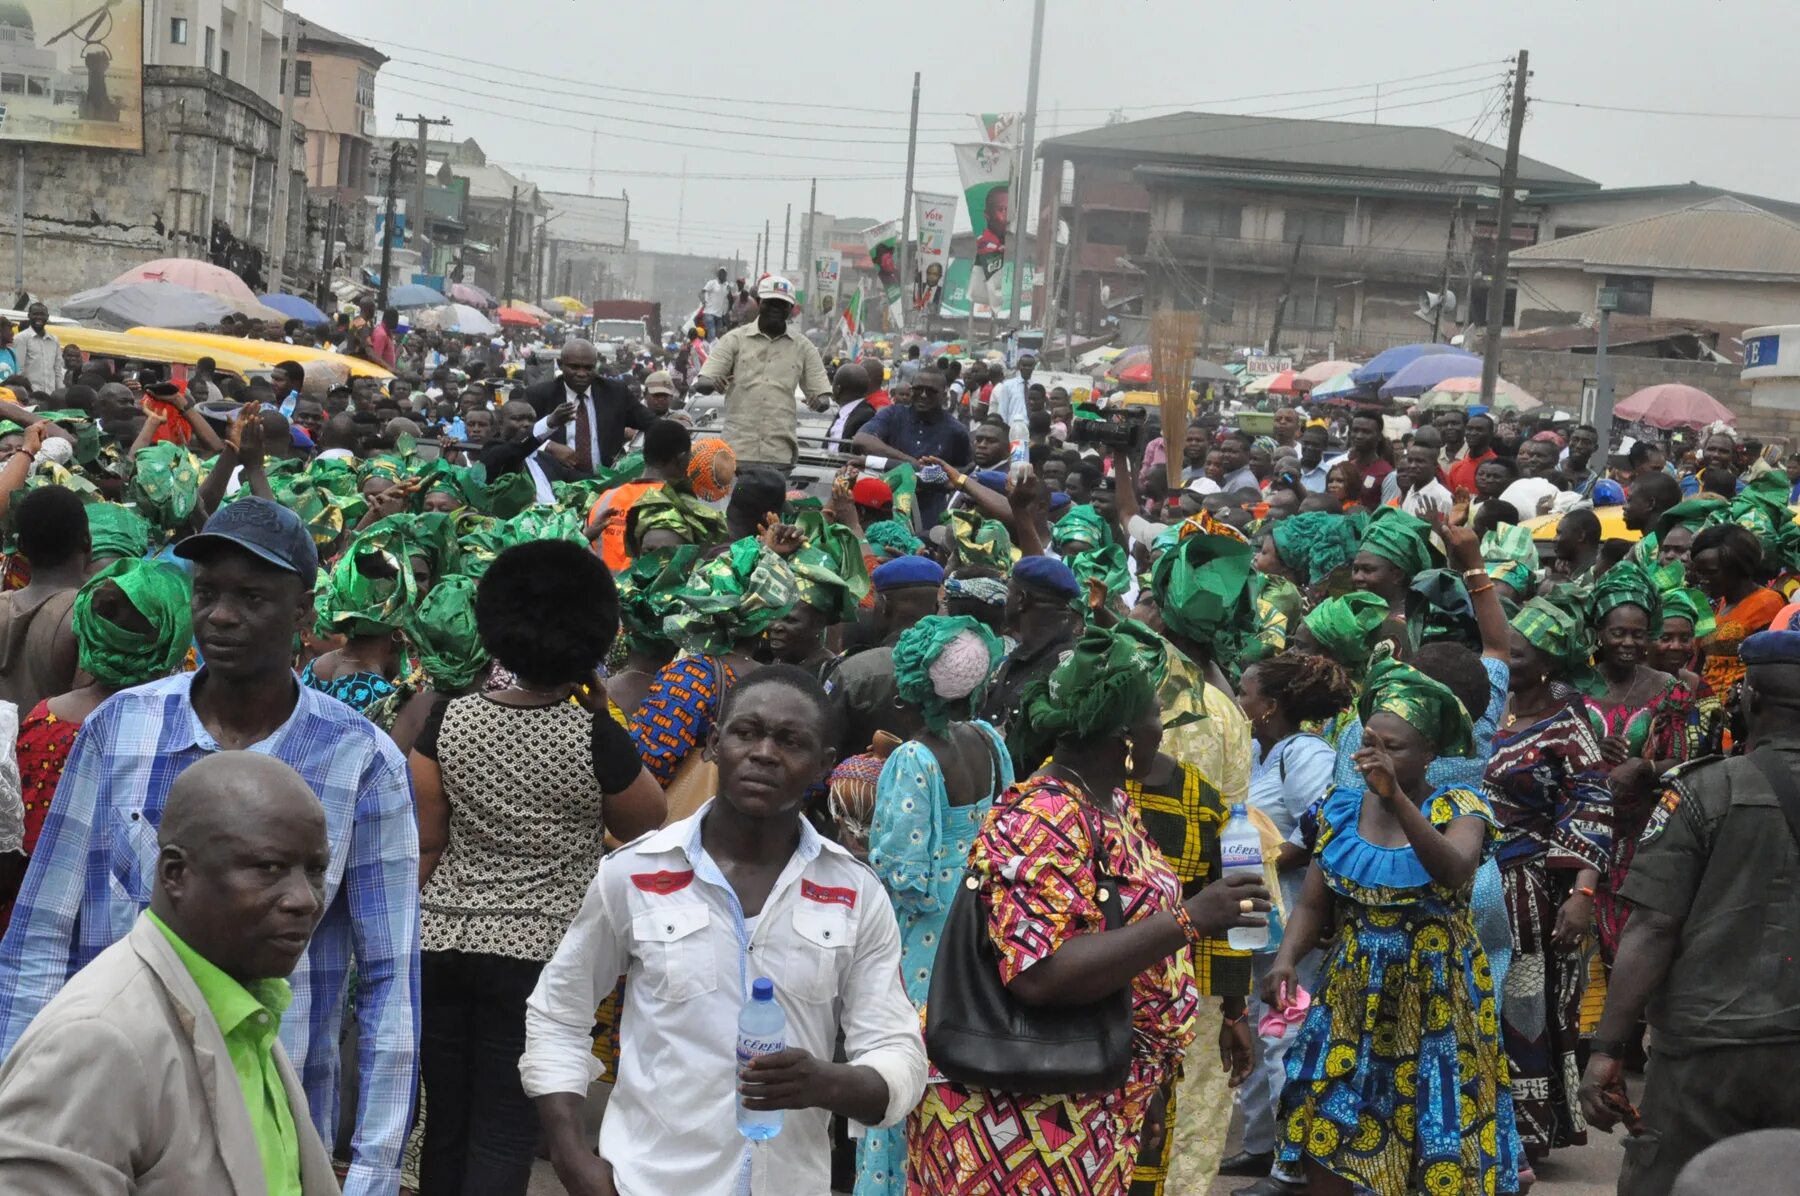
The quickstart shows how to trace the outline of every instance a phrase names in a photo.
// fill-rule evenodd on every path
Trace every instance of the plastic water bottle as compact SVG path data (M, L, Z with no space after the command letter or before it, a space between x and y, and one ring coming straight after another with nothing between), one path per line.
M736 1056L740 1075L754 1057L785 1050L786 1015L775 999L772 980L760 977L753 982L751 999L744 1005L739 1017ZM747 1109L740 1099L737 1111L737 1126L741 1135L753 1141L766 1141L780 1134L784 1115L780 1110L764 1111Z
M1261 835L1250 821L1244 803L1236 803L1231 806L1230 816L1221 833L1222 880L1240 872L1262 879L1264 875ZM1234 950L1262 950L1268 948L1270 935L1265 916L1265 924L1259 927L1232 927L1228 932L1228 945Z
M1009 424L1010 455L1009 474L1015 484L1024 477L1029 468L1030 454L1030 435L1028 423L1024 418L1016 417Z

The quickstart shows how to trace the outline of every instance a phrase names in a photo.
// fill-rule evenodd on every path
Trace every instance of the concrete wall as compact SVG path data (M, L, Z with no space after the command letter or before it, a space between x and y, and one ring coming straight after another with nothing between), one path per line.
M1752 325L1800 321L1800 283L1762 283L1739 280L1709 280L1678 278L1655 278L1650 315ZM1597 289L1604 281L1604 275L1585 271L1535 268L1517 271L1521 286L1517 315L1521 326L1562 321L1541 318L1554 313L1594 313Z
M1616 399L1622 400L1640 388L1661 383L1681 383L1699 388L1725 404L1737 415L1736 429L1771 442L1777 439L1800 444L1800 413L1751 406L1751 385L1741 379L1742 366L1649 358L1609 355ZM1501 374L1553 408L1579 413L1584 387L1594 384L1594 355L1544 351L1503 350Z
M129 268L156 257L207 257L214 221L222 222L234 237L267 250L273 206L279 113L247 89L202 68L147 67L145 74L145 151L142 155L33 144L25 152L25 286L33 295L55 300L107 282ZM315 271L318 255L308 248L302 132L296 127L289 206L288 275L310 264ZM18 155L0 154L0 189L10 196L15 183Z

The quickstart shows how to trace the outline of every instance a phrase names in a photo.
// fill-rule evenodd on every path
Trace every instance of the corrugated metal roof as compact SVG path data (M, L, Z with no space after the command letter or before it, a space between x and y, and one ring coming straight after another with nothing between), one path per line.
M1452 181L1395 177L1384 178L1344 174L1221 167L1186 167L1170 165L1144 165L1133 171L1142 179L1181 182L1199 182L1255 188L1306 189L1355 192L1361 194L1417 195L1430 198L1472 196L1484 190L1497 193L1495 185L1476 180Z
M308 18L299 18L300 25L297 52L305 54L311 45L320 51L341 50L370 62L378 67L389 61L388 57L373 47L331 30Z
M1573 267L1591 270L1604 268L1621 272L1724 274L1771 278L1800 278L1800 225L1730 196L1722 196L1675 211L1565 237L1515 252L1511 259L1518 268Z
M1048 140L1041 147L1040 156L1085 151L1125 157L1141 162L1204 159L1220 163L1271 163L1304 168L1324 168L1362 175L1409 174L1493 183L1498 173L1489 163L1459 155L1458 146L1468 146L1498 161L1505 151L1439 128L1210 113L1185 112L1120 123ZM1521 155L1519 177L1525 188L1598 186L1593 180Z
M1654 317L1614 314L1609 318L1608 345L1614 349L1691 337L1734 363L1742 363L1743 337L1747 325L1671 317ZM1597 349L1598 329L1589 323L1506 333L1504 343L1507 348L1533 350L1578 351Z

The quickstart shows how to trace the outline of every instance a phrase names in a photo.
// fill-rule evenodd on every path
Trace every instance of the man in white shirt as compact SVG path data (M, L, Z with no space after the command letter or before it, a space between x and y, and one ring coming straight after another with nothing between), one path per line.
M1437 480L1440 446L1416 439L1405 450L1392 477L1398 479L1395 503L1404 511L1422 519L1429 519L1433 513L1449 514L1454 499L1447 488Z
M12 347L19 369L35 392L50 395L60 388L63 370L62 351L58 338L47 331L48 309L42 302L33 302L27 310L28 326L15 336Z
M715 277L705 283L700 294L702 307L702 318L708 341L716 340L723 330L724 321L730 309L732 298L732 290L728 281L728 270L724 267L719 267Z
M1030 379L1036 367L1036 358L1028 354L1019 359L1017 374L994 387L989 398L989 414L998 415L1010 428L1014 421L1028 422L1029 413L1028 398Z
M830 1189L828 1125L832 1113L869 1127L901 1123L923 1093L927 1065L917 1018L899 976L900 942L893 910L877 877L801 817L808 786L826 780L836 744L828 698L810 672L780 664L753 673L733 690L710 740L719 795L692 816L639 839L603 859L578 914L528 1002L520 1071L525 1092L536 1098L557 1175L570 1192L642 1196L824 1193ZM598 1158L580 1125L584 1097L600 1069L592 1053L593 1009L626 977L618 1077L601 1129ZM755 979L767 975L787 1018L786 1049L737 1064L735 1024ZM734 1124L740 1100L749 1109L786 1111L781 1134L751 1149ZM840 1029L847 1063L831 1062Z

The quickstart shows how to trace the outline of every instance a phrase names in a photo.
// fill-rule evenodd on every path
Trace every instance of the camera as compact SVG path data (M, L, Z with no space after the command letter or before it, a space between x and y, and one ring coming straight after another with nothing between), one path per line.
M1091 444L1114 449L1134 450L1144 442L1148 411L1143 408L1131 407L1102 411L1099 419L1075 418L1069 428L1070 441L1077 444Z

